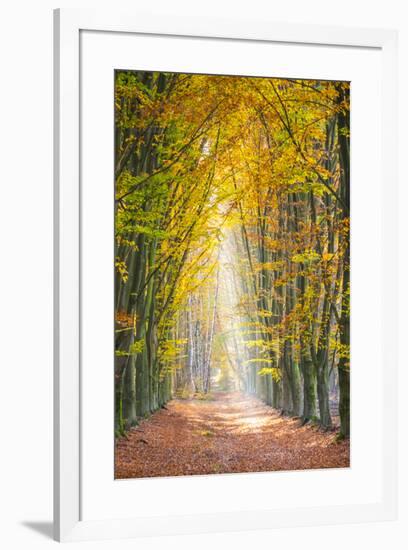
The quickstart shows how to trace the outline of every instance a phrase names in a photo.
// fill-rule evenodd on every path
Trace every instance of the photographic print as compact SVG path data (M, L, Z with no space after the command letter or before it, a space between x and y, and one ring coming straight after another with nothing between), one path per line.
M350 467L350 82L116 70L114 91L115 135L115 265L114 372L115 394L115 479Z

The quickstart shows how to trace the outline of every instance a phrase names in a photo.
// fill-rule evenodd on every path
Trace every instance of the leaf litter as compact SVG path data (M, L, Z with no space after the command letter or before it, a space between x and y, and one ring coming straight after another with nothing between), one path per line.
M192 475L334 468L344 468L350 466L350 446L348 440L337 441L337 431L323 432L317 426L309 425L301 426L301 419L282 416L280 412L264 404L257 398L236 392L218 392L213 394L213 400L175 399L130 430L125 437L117 438L115 446L115 479Z

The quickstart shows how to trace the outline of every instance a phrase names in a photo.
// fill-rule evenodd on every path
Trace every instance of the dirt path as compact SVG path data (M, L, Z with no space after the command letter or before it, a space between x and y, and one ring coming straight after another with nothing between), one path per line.
M216 393L213 400L173 400L163 409L155 413L130 431L126 438L119 439L116 444L115 477L122 478L248 472L343 467L349 466L349 442L336 443L334 433L322 433L316 427L308 426L299 427L299 419L290 419L282 417L273 409L265 405L257 399L237 393Z

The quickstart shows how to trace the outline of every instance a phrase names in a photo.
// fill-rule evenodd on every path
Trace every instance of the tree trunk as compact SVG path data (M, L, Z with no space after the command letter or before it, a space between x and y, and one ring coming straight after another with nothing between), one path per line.
M304 406L303 409L303 422L305 423L311 420L315 420L317 415L316 414L316 375L313 363L310 354L307 350L302 350L301 361L301 369L303 377Z
M338 103L341 108L338 114L338 124L337 122L338 133L340 168L341 194L343 202L343 221L349 217L350 200L350 145L349 141L350 123L350 117L349 110L342 105L343 101L349 104L349 90L339 85L338 88ZM349 357L342 353L340 356L338 367L339 379L339 398L340 432L342 437L349 437L350 433L350 374ZM343 349L349 349L350 343L349 295L350 289L350 245L349 234L345 235L346 245L343 260L342 303L342 308L340 320L340 342Z

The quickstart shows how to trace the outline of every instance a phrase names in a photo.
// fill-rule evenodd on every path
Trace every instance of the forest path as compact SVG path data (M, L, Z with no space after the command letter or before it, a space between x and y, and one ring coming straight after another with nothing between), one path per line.
M286 418L256 398L236 392L218 392L213 394L211 400L174 400L132 429L126 436L116 441L115 478L121 478L250 472L320 468L347 467L349 463L349 441L335 442L335 433L323 433L313 426L300 426L299 419Z

